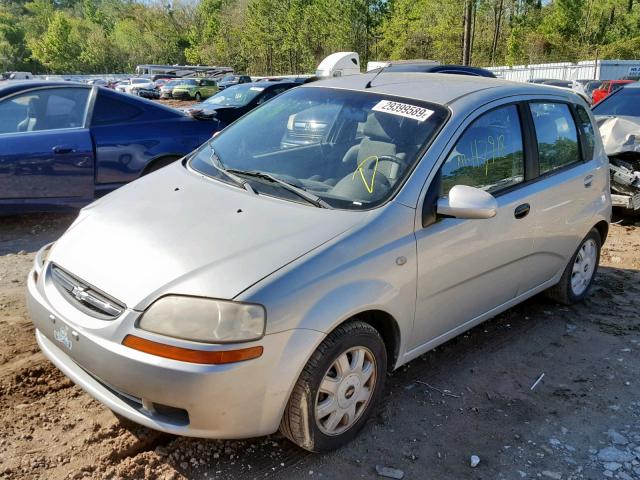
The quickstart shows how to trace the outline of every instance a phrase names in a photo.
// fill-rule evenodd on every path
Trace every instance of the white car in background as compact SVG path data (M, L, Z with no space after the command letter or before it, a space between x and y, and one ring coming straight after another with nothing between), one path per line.
M123 82L116 87L116 90L122 92L132 94L136 94L137 89L151 89L155 88L154 83L150 79L146 78L131 78L126 85Z

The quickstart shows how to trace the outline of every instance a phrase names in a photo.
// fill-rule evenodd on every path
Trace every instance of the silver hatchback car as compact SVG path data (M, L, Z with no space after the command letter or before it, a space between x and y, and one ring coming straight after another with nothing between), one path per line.
M586 104L570 90L453 75L381 73L316 82L290 90L241 118L187 157L118 190L83 209L68 231L56 243L40 250L28 280L28 306L41 350L71 379L117 414L149 427L174 434L214 438L241 438L281 432L309 451L328 451L352 439L371 415L384 387L385 373L541 291L569 304L584 299L598 266L600 248L607 235L611 211L607 158Z

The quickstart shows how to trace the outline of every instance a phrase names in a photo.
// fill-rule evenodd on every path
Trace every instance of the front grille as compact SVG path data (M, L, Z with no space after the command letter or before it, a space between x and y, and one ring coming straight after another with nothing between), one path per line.
M53 282L57 289L65 298L68 301L80 310L89 315L102 320L113 320L122 314L127 306L67 272L56 265L52 265L51 269Z

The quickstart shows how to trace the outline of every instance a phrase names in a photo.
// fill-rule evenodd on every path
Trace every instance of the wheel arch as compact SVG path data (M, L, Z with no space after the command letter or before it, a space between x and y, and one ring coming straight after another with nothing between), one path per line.
M178 160L184 156L183 154L175 153L164 153L152 159L147 163L141 172L139 176L141 177L146 175L165 166Z
M334 326L331 332L327 332L327 335L344 324L357 320L359 320L370 325L378 331L384 343L387 354L387 370L390 372L394 370L399 356L401 334L399 326L396 320L392 315L385 311L377 309L371 309L362 311L353 315Z
M603 246L605 242L608 235L609 227L609 223L604 220L602 220L595 224L593 228L597 230L600 235Z

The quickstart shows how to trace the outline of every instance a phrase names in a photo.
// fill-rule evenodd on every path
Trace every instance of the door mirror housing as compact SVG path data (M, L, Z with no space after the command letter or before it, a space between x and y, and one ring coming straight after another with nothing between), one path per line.
M455 185L449 192L448 197L442 197L437 200L437 214L464 219L486 219L494 217L497 212L497 202L494 196L484 190L469 186L463 185Z

